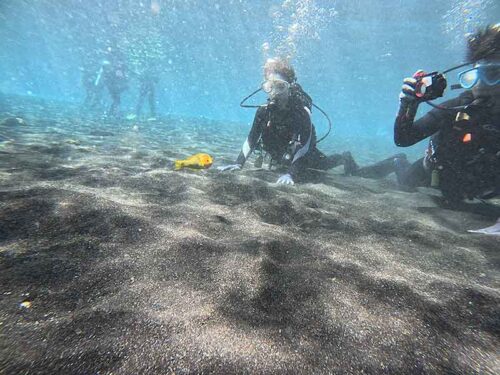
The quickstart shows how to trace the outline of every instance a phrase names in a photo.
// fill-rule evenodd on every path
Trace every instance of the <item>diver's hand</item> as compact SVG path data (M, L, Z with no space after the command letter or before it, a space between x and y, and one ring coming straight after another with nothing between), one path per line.
M400 101L411 102L416 102L420 99L416 96L415 91L416 86L417 82L416 78L413 78L419 74L423 73L423 70L418 70L414 75L414 77L408 77L403 80L402 90L399 96Z
M282 175L277 181L277 184L283 184L290 185L294 185L294 182L292 176L289 174L284 174L286 175Z
M439 97L442 97L447 86L447 82L444 76L435 72L428 74L422 70L417 70L412 77L408 77L403 80L402 90L399 96L400 101L408 103L412 102L417 103L433 100Z
M217 170L221 172L230 171L239 170L241 169L241 165L237 164L233 164L229 165L221 166L217 167Z

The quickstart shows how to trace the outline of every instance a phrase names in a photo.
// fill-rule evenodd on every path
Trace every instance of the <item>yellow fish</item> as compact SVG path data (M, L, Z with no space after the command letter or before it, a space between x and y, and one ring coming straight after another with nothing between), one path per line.
M206 169L210 167L213 163L213 159L210 155L202 153L198 153L183 160L175 160L175 166L174 170L179 170L183 168L200 169Z

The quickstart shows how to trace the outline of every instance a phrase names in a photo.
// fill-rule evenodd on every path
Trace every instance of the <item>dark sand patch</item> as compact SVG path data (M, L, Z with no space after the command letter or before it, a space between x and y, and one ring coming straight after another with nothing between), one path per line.
M462 210L442 209L426 191L411 193L396 191L393 182L346 178L333 173L321 174L319 182L289 187L276 187L277 173L249 168L237 173L219 174L214 171L174 172L164 167L178 155L188 154L189 146L172 153L170 144L152 151L143 146L153 138L189 137L177 129L159 129L155 137L134 137L122 130L95 129L89 125L73 136L80 144L49 145L41 139L33 144L34 128L28 140L6 147L0 165L0 373L53 374L277 373L490 374L499 373L500 309L498 238L470 235L465 230L490 225L496 207L467 206ZM195 125L192 137L202 134L207 148L212 141L206 127ZM120 147L121 135L138 143L133 147ZM24 299L33 302L29 310L18 306ZM54 118L52 127L65 120ZM88 152L78 152L84 144Z

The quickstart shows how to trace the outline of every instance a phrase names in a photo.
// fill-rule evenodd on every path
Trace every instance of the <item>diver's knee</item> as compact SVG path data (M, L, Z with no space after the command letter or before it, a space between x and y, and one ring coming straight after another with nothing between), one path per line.
M356 174L356 173L359 169L359 167L354 159L352 155L349 151L347 151L342 154L342 159L344 166L344 174L349 176L352 175Z

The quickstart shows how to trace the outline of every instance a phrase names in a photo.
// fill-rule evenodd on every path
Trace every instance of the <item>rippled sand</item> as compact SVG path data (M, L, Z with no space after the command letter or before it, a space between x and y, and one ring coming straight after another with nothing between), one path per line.
M0 147L0 373L93 374L288 373L494 374L499 372L500 293L499 284L499 238L468 234L465 230L489 226L500 215L498 206L473 203L455 211L439 207L439 199L431 189L412 193L399 192L391 179L376 181L341 176L339 171L317 174L311 183L288 187L274 185L278 173L249 166L239 173L219 174L215 170L173 172L170 165L175 158L206 150L216 156L217 165L236 156L245 128L235 124L231 131L219 131L220 124L203 120L166 118L156 122L108 124L34 105L9 109L12 116L22 113L28 124L0 131L5 140ZM19 306L29 300L31 307Z

